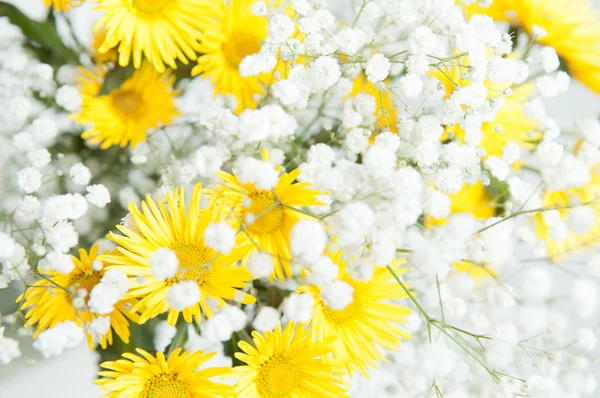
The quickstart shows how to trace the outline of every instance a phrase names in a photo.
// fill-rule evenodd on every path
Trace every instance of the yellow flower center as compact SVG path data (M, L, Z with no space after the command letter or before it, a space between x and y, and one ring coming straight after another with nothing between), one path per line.
M143 391L140 396L140 398L189 398L191 395L186 385L177 379L177 374L164 374L155 376L147 382Z
M257 389L261 397L266 398L271 398L286 397L294 391L299 383L300 375L296 365L285 358L281 357L274 357L263 364L258 373L256 380Z
M129 90L118 90L111 94L112 105L116 110L124 115L129 117L133 117L144 111L146 103L139 93Z
M280 205L276 205L275 198L273 192L266 190L261 190L248 194L252 202L250 206L244 209L243 216L244 221L247 214L252 214L255 218L254 222L246 221L249 223L248 228L250 231L261 234L269 233L278 229L282 226L284 219L284 208Z
M322 301L322 312L324 317L328 323L335 325L341 325L354 319L355 319L358 314L361 307L360 305L359 294L358 289L356 285L351 283L354 289L353 296L353 301L345 308L341 310L335 310L328 307Z
M75 275L70 279L67 285L67 288L71 288L76 291L80 289L85 289L89 294L94 287L99 283L102 277L99 272L93 271L86 271L86 272Z
M234 31L223 45L223 52L226 60L229 67L237 71L241 62L246 56L258 53L261 48L261 37L257 36L255 32L249 31Z
M202 275L206 273L207 265L211 260L205 247L201 245L191 244L181 244L171 248L174 250L179 261L179 271L178 273L183 280L198 280Z
M154 14L158 13L164 9L168 4L170 0L131 0L131 4L135 10L147 14Z

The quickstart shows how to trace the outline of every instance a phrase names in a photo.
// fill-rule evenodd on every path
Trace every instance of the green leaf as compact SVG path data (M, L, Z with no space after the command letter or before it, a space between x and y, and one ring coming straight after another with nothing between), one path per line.
M57 31L55 23L51 20L40 22L34 21L29 18L13 5L0 0L0 16L8 17L9 21L20 28L25 36L28 40L32 50L36 52L42 61L52 64L59 65L66 63L79 64L79 58L77 52L64 44L60 36Z
M106 75L103 85L98 95L99 96L107 95L113 90L119 88L127 80L132 76L135 70L131 64L126 67L117 66Z

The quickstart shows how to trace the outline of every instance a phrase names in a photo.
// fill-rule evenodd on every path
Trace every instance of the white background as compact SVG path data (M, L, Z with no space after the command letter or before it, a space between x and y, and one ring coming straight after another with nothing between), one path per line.
M0 365L0 397L15 398L43 397L48 398L92 398L100 396L100 392L93 384L97 367L96 355L88 350L86 345L82 345L78 348L72 349L60 357L49 360L39 360L33 365L28 365L25 359L20 359L7 366ZM547 102L548 113L554 116L563 128L568 129L572 128L574 120L581 117L600 117L600 97L575 81L567 94ZM33 18L43 17L45 11L41 5L43 0L9 0L17 5ZM84 36L90 36L93 24L86 9L76 10L74 24L76 29ZM29 351L24 350L24 356L31 358L36 355ZM593 1L600 9L600 0Z

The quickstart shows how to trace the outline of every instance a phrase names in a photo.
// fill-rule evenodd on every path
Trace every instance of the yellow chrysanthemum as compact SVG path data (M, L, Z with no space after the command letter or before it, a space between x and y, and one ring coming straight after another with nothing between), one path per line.
M96 318L109 316L111 327L99 342L103 348L113 343L113 330L125 343L129 343L129 323L125 315L131 306L131 301L119 302L112 313L105 315L100 315L90 312L87 306L87 300L91 291L101 280L106 270L104 263L101 270L96 271L92 268L92 264L96 259L98 251L98 245L91 247L89 254L83 249L79 249L79 258L73 256L74 269L67 275L52 271L47 273L47 279L42 279L29 288L17 301L25 300L21 307L22 310L28 309L26 316L27 321L23 327L30 327L37 324L34 338L43 331L53 327L57 324L66 321L73 321L78 325L84 327ZM87 292L84 307L76 308L73 304L74 296L82 288ZM94 337L86 326L89 347L93 348ZM128 315L135 321L137 317L133 315Z
M233 209L231 216L238 223L244 223L244 231L241 235L243 243L250 245L252 249L245 260L249 259L250 255L257 251L263 251L272 255L275 263L274 271L272 278L283 280L292 276L290 244L290 231L298 221L307 216L295 210L293 207L323 205L318 199L319 191L309 188L311 183L303 182L295 182L301 172L297 169L289 173L285 173L281 175L275 187L271 190L258 189L253 183L242 184L233 170L233 174L219 171L218 175L224 183L208 193L226 209ZM268 153L263 149L263 160L268 162Z
M504 148L508 142L514 142L525 148L533 148L536 140L541 139L541 133L537 131L538 123L534 120L527 118L523 112L523 105L534 92L534 87L532 83L512 87L512 95L505 98L496 114L496 119L492 122L482 123L482 139L479 146L485 149L487 156L501 156ZM436 71L434 76L443 83L446 91L446 98L450 97L457 88L469 86L472 82L463 79L462 73L468 65L468 59L463 56L444 65L440 66L440 70ZM500 101L504 90L509 87L508 85L494 84L486 81L485 84L488 89L488 100L495 101ZM446 133L451 133L460 140L464 140L465 132L457 124L446 129Z
M338 336L332 344L334 358L339 365L346 367L349 373L358 369L366 376L369 365L375 367L384 357L380 351L379 347L389 350L397 349L401 340L410 338L409 334L397 325L405 321L405 317L411 313L410 309L397 304L390 301L408 297L404 291L387 268L383 267L376 267L372 279L368 281L354 281L346 271L346 265L339 252L327 254L339 268L339 278L352 286L354 290L352 303L342 310L336 310L329 308L321 298L319 288L315 286L303 286L298 288L298 292L309 292L315 300L312 319L310 325L310 330L317 339L322 340L330 336ZM401 261L396 261L391 265L398 275L408 270L399 268Z
M91 128L85 131L81 136L92 144L99 144L103 150L116 145L124 147L130 144L133 148L139 143L144 141L148 130L169 124L178 114L173 98L179 93L171 87L176 77L157 73L150 64L145 64L117 89L113 90L106 95L98 95L104 76L105 71L94 77L94 72L85 72L80 79L80 87L82 94L82 112L73 116L74 120L83 125L91 124ZM94 71L104 71L97 67Z
M534 218L535 222L535 229L538 237L546 243L549 258L559 258L570 252L582 249L588 248L600 241L600 171L597 166L592 168L592 180L582 188L570 189L563 191L553 191L547 190L544 194L542 199L544 208L559 208L560 220L564 223L568 216L569 209L582 203L586 204L593 212L594 221L592 227L587 231L583 233L578 233L572 230L568 229L565 239L561 240L556 240L549 227L544 220L543 213L537 213Z
M354 97L358 94L366 94L370 95L375 99L376 107L373 116L375 120L375 126L376 132L387 131L398 133L398 114L394 99L390 91L386 90L381 90L367 79L364 74L361 74L353 80L353 84L352 91L348 97Z
M44 5L48 7L53 7L56 11L66 12L70 9L69 8L74 6L73 1L71 0L44 0ZM82 0L79 2L84 1Z
M449 195L451 202L451 214L462 213L468 213L481 220L487 219L496 215L496 207L494 202L489 193L481 181L471 184L465 184L458 193ZM469 273L475 280L480 281L495 275L493 268L488 265L483 266L470 262L459 262L454 264L457 271L462 272ZM446 224L447 218L437 220L429 217L427 221L427 226L441 226Z
M177 348L166 358L163 353L158 352L155 357L141 349L135 349L141 356L130 353L123 353L123 359L101 363L101 367L107 370L100 371L98 375L103 377L94 382L101 386L101 391L110 391L103 397L110 398L207 398L228 397L232 395L230 386L210 380L231 373L231 368L207 368L199 370L199 367L208 361L215 353L206 354L202 351L191 353Z
M150 319L168 311L168 320L171 325L175 325L180 312L169 307L166 302L167 289L174 284L183 281L197 281L201 294L200 302L183 310L183 316L186 322L191 322L194 317L200 323L202 311L207 316L212 316L213 312L210 305L225 305L225 299L238 301L247 304L253 303L255 298L241 291L252 278L246 268L234 264L248 253L249 247L239 233L235 248L227 255L219 253L204 244L204 233L209 223L221 221L221 217L214 207L199 209L202 187L198 183L194 189L187 214L183 187L178 188L172 193L167 193L166 204L161 200L153 201L149 195L142 204L142 212L133 202L128 207L135 226L135 230L120 225L116 226L124 235L109 233L108 238L118 244L117 253L103 256L103 260L110 264L109 268L118 270L130 276L130 291L126 297L140 298L131 310L141 312L139 322L143 323ZM179 267L174 277L158 282L152 275L149 260L151 255L160 248L169 248L175 252L179 261Z
M234 356L248 365L235 367L232 372L240 378L234 387L236 398L290 398L313 397L346 397L347 393L344 387L340 370L327 360L327 356L332 352L330 338L315 342L307 329L290 322L283 331L279 325L274 332L267 332L263 335L255 331L252 334L254 346L244 341L237 343L244 353L237 352Z
M485 13L496 19L510 22L521 26L531 34L534 26L539 26L547 32L546 36L539 39L540 43L553 47L566 62L569 73L596 92L600 94L600 16L590 0L495 0L491 9L469 10L474 12Z
M265 16L256 16L252 11L253 0L231 0L226 7L225 13L211 27L204 30L199 50L202 54L198 59L198 63L192 71L192 76L203 74L203 78L209 77L215 88L215 95L219 94L223 95L230 94L236 97L238 102L238 113L247 108L255 108L257 103L254 96L264 94L263 84L269 81L270 75L244 77L240 74L239 65L246 56L260 52L261 42L268 37L268 22Z
M92 49L91 53L94 59L97 64L102 64L108 62L116 63L118 59L118 52L116 48L112 48L104 51L105 52L100 52L100 49L106 39L107 32L105 28L101 28L94 33L92 45Z
M100 52L108 51L113 48L118 47L119 56L118 61L120 66L127 66L132 56L135 68L140 68L142 64L142 57L147 58L157 71L165 72L165 64L174 69L177 68L176 60L188 65L189 60L196 60L200 47L199 42L201 33L213 20L222 14L222 2L213 0L95 0L99 3L96 9L103 12L103 16L99 21L95 29L105 28L107 32L105 40L100 48Z

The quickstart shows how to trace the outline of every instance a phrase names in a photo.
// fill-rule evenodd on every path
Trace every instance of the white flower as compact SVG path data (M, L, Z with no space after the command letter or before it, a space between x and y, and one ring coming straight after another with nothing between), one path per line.
M291 251L294 256L297 256L309 261L321 255L325 249L327 242L327 236L324 227L317 221L306 219L302 219L295 224L291 231L290 244L291 242Z
M276 328L279 323L281 315L275 308L267 306L263 306L259 311L257 315L252 324L252 327L256 330L263 333L272 331Z
M295 25L292 21L287 15L283 14L277 14L270 19L269 26L269 40L276 43L280 43L284 41L288 38L294 33Z
M111 198L110 193L104 185L100 184L91 185L86 187L87 193L85 197L88 202L100 208L104 208L107 204L111 202Z
M72 348L77 346L83 341L85 334L83 328L79 327L72 321L67 321L56 324L55 326L40 333L32 345L36 350L40 351L45 358L50 358L50 357L62 354L66 348Z
M103 337L109 330L111 326L110 319L110 315L105 317L97 317L92 320L88 325L89 331L94 336L94 340L97 342L101 341Z
M153 341L155 350L158 352L164 352L171 343L177 332L177 327L169 325L168 321L160 321L156 326L154 330L154 336Z
M309 75L311 79L310 86L313 92L323 91L328 89L336 83L341 78L341 70L337 60L329 56L321 56L314 61L310 66L310 73Z
M53 270L60 273L65 275L69 274L73 270L75 266L71 256L60 252L52 251L45 258L45 263L41 267L44 271Z
M216 223L210 223L205 230L203 237L205 245L223 254L228 255L235 246L236 244L236 231L231 226L224 222L220 222Z
M551 73L558 69L560 65L559 58L555 50L551 47L544 47L541 51L541 55L542 65L546 73Z
M391 64L388 58L384 54L377 53L372 56L367 63L365 72L369 81L373 83L377 83L382 81L386 79L390 71Z
M31 166L37 169L41 169L48 165L51 161L51 155L49 151L45 148L40 148L31 151L27 153L28 162Z
M248 269L251 274L253 278L257 279L269 277L273 272L274 268L274 263L271 254L263 252L255 252L251 257L248 263Z
M39 219L42 209L40 201L36 197L30 196L25 196L21 201L17 207L15 211L15 215L16 219L27 225L31 224L35 220Z
M196 152L194 165L198 174L203 177L212 177L220 170L223 164L227 160L227 156L219 150L216 146L208 145L203 145Z
M82 186L88 185L91 179L92 175L90 171L86 166L81 163L77 163L72 166L69 171L69 176L75 184Z
M409 98L416 98L422 93L423 89L423 83L419 76L410 73L400 79L400 87L403 93Z
M279 174L275 168L270 163L251 158L244 158L238 161L238 166L236 169L237 175L241 183L245 184L248 183L253 183L258 189L265 190L270 190L278 183Z
M309 321L312 317L315 302L312 295L308 293L304 293L300 294L293 292L283 301L283 313L288 319L297 323L304 323Z
M166 301L170 308L178 311L182 311L198 303L201 299L201 293L197 281L187 280L172 285L167 292Z
M55 250L63 253L67 253L72 248L76 246L79 240L79 236L72 223L65 221L61 221L45 231L46 242Z
M28 167L21 170L17 173L17 184L19 188L25 193L30 194L36 192L40 189L42 181L42 176L39 170L33 167Z
M177 271L179 265L179 261L176 254L173 250L166 248L160 248L151 254L149 261L152 275L157 281L161 282L168 278L174 277Z
M353 294L354 290L353 287L344 281L336 280L329 284L321 286L320 291L321 296L326 306L333 310L342 310L348 306L353 300Z
M56 103L67 111L73 113L77 111L81 106L82 102L82 98L77 88L69 85L64 85L57 90L56 95Z

